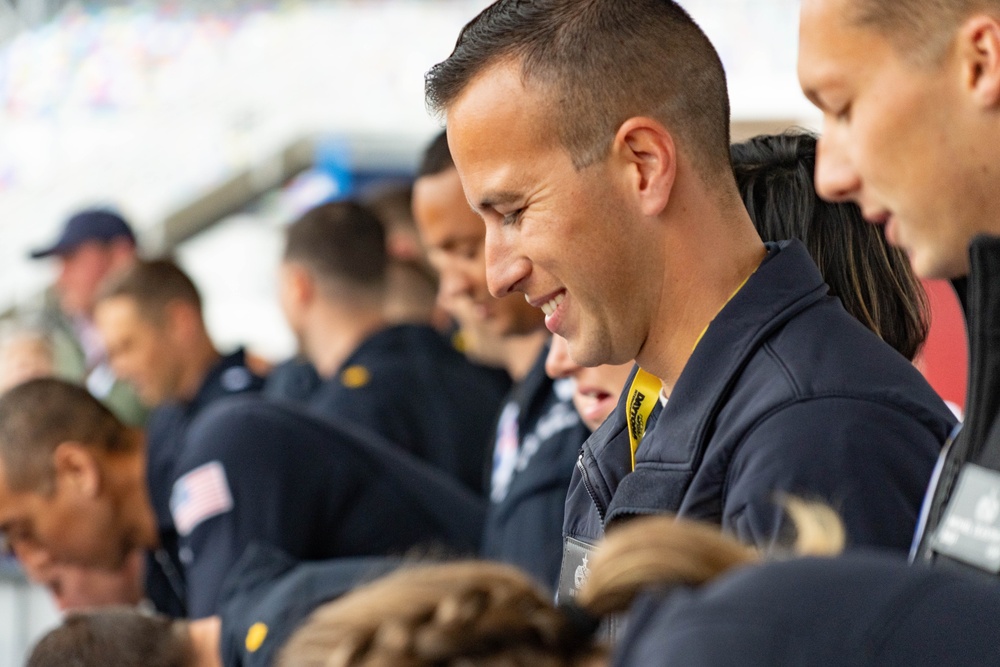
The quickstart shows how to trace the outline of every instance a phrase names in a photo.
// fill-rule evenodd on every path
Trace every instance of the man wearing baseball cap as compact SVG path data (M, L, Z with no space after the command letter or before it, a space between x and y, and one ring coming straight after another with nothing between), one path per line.
M57 374L67 379L85 383L89 390L126 422L139 425L146 415L135 394L116 379L107 363L105 350L92 321L92 312L98 287L105 277L132 264L137 256L135 233L121 215L108 209L92 208L79 211L67 220L59 237L50 245L30 253L31 259L56 258L59 268L57 278L46 298L43 314L44 327L51 333L54 343Z

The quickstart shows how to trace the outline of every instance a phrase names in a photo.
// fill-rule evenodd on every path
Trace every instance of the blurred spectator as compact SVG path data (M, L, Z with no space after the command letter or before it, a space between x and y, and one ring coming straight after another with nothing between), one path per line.
M386 270L386 290L384 312L386 321L392 324L406 324L429 325L442 332L447 332L453 324L448 314L437 306L437 277L428 262L412 217L411 208L412 186L404 183L390 183L376 186L364 193L360 200L380 218L385 228L388 263ZM263 392L270 398L287 399L295 401L306 401L322 381L308 360L298 354L274 366L268 375Z
M200 415L187 432L171 484L170 516L180 538L167 561L151 559L146 567L182 567L174 574L189 615L196 618L215 614L224 578L252 542L268 543L297 559L307 560L402 553L417 545L437 545L466 552L477 543L482 524L482 503L473 493L384 440L345 424L316 418L292 407L245 396L218 402ZM0 525L14 549L23 545L46 552L53 562L120 570L135 549L165 550L145 473L145 444L140 431L126 427L84 389L55 379L37 379L20 385L0 397Z
M203 318L201 296L190 278L171 261L164 259L138 262L104 282L96 298L95 319L115 374L131 385L146 404L152 408L146 430L147 455L146 474L160 532L161 559L165 558L178 538L171 522L170 495L176 461L188 426L200 412L213 402L227 396L260 390L264 380L251 369L243 347L222 356L209 337ZM146 589L158 605L165 606L172 597L169 582L150 580ZM158 568L149 568L152 576L159 574Z
M385 227L388 258L385 315L388 322L395 324L411 323L416 324L430 324L440 331L446 331L451 323L449 316L437 306L437 276L429 264L412 215L412 187L408 184L382 185L368 192L360 201L377 215Z
M494 436L489 488L490 502L481 555L521 566L544 585L555 586L562 550L562 519L566 491L580 445L588 434L571 403L572 380L553 382L543 372L549 335L543 325L543 314L518 295L495 299L488 290L485 265L485 228L479 216L469 207L443 131L432 141L425 152L414 188L414 213L430 259L440 275L440 298L443 306L460 322L471 356L500 364L516 382L499 412Z
M129 423L139 425L145 420L145 411L132 391L116 379L107 362L106 353L92 320L94 302L99 285L106 277L132 264L137 256L135 235L126 221L117 213L101 209L88 209L76 213L68 219L58 239L52 245L30 253L33 259L53 257L59 262L59 274L47 297L42 316L44 327L51 337L54 352L56 375L70 380L85 383L89 390Z
M350 202L334 202L313 209L289 226L281 274L281 294L284 313L304 352L324 380L308 401L310 410L323 417L352 420L449 473L477 492L482 490L484 466L491 437L494 416L509 382L503 373L472 364L427 324L390 324L385 315L389 262L382 222L369 210Z
M121 605L138 606L146 597L145 574L145 551L135 548L125 559L121 567L109 570L64 563L54 562L47 551L24 541L15 545L14 551L25 572L30 580L43 586L48 590L58 609L63 612ZM164 613L176 610L163 609Z
M29 379L52 376L55 371L55 356L51 339L42 329L11 321L4 324L0 331L0 392Z

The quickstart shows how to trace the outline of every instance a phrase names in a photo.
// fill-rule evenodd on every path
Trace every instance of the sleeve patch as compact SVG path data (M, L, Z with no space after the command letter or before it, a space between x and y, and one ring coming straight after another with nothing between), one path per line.
M224 468L219 461L212 461L190 471L178 479L173 486L170 503L171 512L177 532L181 536L187 536L201 523L208 519L228 512L233 509L234 505Z

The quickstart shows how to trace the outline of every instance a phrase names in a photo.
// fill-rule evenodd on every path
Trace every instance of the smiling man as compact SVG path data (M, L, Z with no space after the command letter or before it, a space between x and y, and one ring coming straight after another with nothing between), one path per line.
M1000 277L1000 200L996 187L1000 166L1000 3L995 0L930 2L899 0L890 3L867 0L804 0L801 13L799 75L803 91L823 113L824 132L819 147L816 175L817 192L830 200L858 202L868 220L884 225L888 240L906 250L917 273L925 277L964 278L958 285L967 311L971 355L967 415L963 431L949 451L936 489L932 489L926 528L917 538L922 559L986 571L993 577L1000 567L995 531L981 523L991 515L972 512L1000 492L1000 438L995 424L1000 403L1000 351L996 342ZM967 524L976 528L968 533L950 529Z
M615 487L610 505L599 508L601 525L583 525L577 507L591 503L589 489L606 484L578 472L567 501L563 577L584 566L583 553L611 520L664 510L718 522L746 540L765 545L776 539L784 522L775 495L790 493L825 499L843 514L851 543L904 548L909 544L921 495L938 449L953 424L947 408L905 360L857 323L831 297L801 243L762 244L740 198L729 162L729 106L722 64L708 39L677 4L660 0L545 0L531 4L500 0L464 27L452 56L427 73L428 104L446 117L449 143L468 200L485 221L488 282L494 296L520 292L546 313L546 327L566 338L572 358L583 365L637 361L645 371L623 398L628 404L594 434L597 455L629 429L635 468ZM643 421L659 390L669 401L645 442Z

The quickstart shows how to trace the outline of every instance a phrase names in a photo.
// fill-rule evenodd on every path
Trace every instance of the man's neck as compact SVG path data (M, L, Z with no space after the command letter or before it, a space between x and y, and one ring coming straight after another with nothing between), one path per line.
M434 313L437 288L433 281L415 266L397 261L389 264L387 278L389 286L387 293L384 313L387 322L394 324L430 324Z
M668 396L701 338L713 320L758 268L766 255L766 250L742 205L726 214L715 213L714 221L709 213L699 219L699 224L687 224L670 243L671 270L665 273L647 337L636 359L641 367L660 378Z
M126 452L111 456L108 461L108 465L112 483L120 488L121 503L119 509L124 523L129 526L135 547L153 550L160 546L159 529L150 494L147 472L148 460L144 435L139 429L127 429L125 437L131 441L131 445Z
M335 375L346 361L365 340L388 325L381 309L370 308L345 309L331 307L318 307L311 317L305 333L305 352L321 377L330 378Z
M209 374L221 358L220 354L205 333L185 351L185 360L178 389L177 396L182 401L189 402L195 399Z

